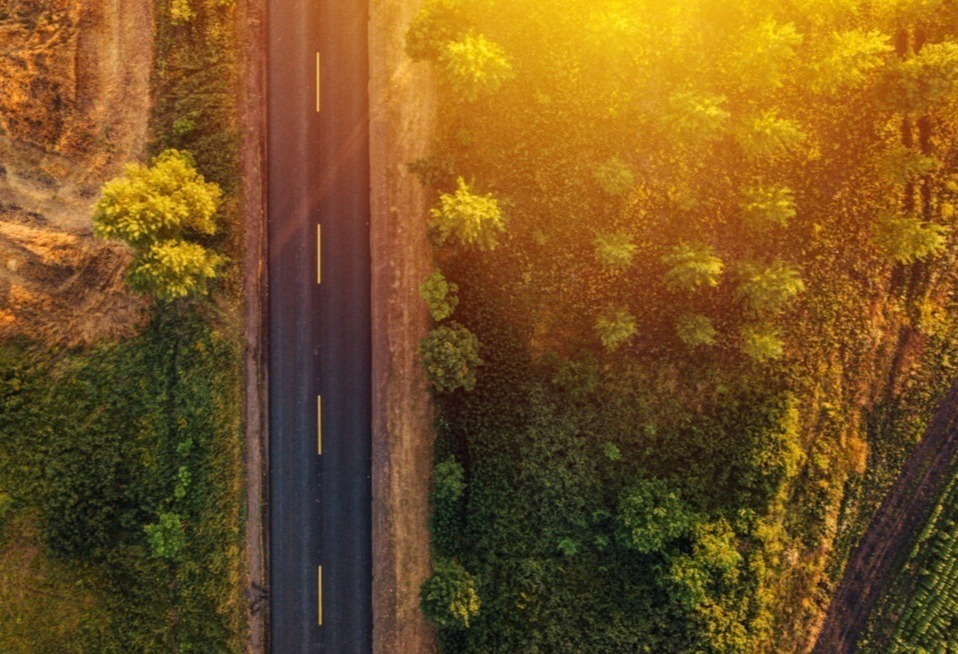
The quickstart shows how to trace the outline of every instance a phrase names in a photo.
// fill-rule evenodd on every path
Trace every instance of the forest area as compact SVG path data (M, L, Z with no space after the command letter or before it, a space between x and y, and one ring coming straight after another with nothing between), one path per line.
M811 651L848 559L956 375L956 218L958 214L958 5L944 0L797 0L531 2L429 0L407 31L406 54L436 72L439 88L439 125L431 155L408 165L434 199L426 221L436 269L421 285L434 324L420 349L437 408L431 503L432 575L421 587L420 604L446 653L515 652L795 653ZM869 652L951 651L958 643L953 623L956 580L952 481L920 536L862 646Z

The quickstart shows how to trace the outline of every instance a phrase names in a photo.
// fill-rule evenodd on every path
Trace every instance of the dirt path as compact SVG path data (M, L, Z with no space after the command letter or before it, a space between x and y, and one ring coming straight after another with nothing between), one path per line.
M418 285L432 271L431 252L423 223L428 199L414 176L406 170L406 164L428 155L431 147L436 103L428 66L414 64L404 53L405 30L422 4L421 0L373 0L370 4L370 129L373 349L373 576L374 654L427 654L436 650L435 634L418 609L419 587L430 571L428 490L432 456L432 418L425 376L418 356L418 344L430 325Z
M247 0L237 5L236 26L241 56L240 88L238 92L239 110L242 137L241 166L245 220L244 233L244 282L245 314L244 318L245 462L247 512L246 526L247 590L249 628L247 646L248 654L265 654L268 644L268 611L267 510L268 435L267 430L267 373L263 349L264 344L266 284L265 273L266 224L265 215L265 36L266 0Z
M857 644L872 610L894 579L892 574L902 564L902 560L938 498L942 485L947 482L958 448L958 382L955 382L937 409L922 439L904 465L901 476L879 509L858 547L851 554L842 579L830 605L825 622L814 649L813 654L851 654L857 651Z

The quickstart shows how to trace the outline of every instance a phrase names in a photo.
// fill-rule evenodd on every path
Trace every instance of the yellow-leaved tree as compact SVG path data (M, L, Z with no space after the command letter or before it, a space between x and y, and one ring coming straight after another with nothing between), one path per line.
M159 154L149 167L141 164L129 164L122 175L106 183L94 209L95 232L103 238L124 240L133 249L135 258L128 272L128 283L137 291L154 295L158 300L169 301L207 291L208 281L216 277L226 259L198 241L217 233L216 216L221 196L220 186L205 180L195 167L192 158L188 153L170 149Z

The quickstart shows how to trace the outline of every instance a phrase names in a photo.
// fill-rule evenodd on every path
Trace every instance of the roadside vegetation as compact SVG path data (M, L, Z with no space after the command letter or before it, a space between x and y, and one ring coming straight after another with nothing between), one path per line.
M149 161L132 164L123 176L107 184L91 214L100 237L123 239L135 254L126 280L153 303L148 324L134 338L63 350L24 337L0 343L0 651L15 653L241 652L246 645L241 400L242 369L238 259L241 242L235 96L237 68L232 0L161 0L156 3L157 37Z
M426 226L434 242L436 269L421 287L436 325L420 347L438 408L432 527L435 574L422 586L421 609L438 628L443 652L804 652L846 560L955 371L955 218L958 199L958 16L950 2L815 2L529 2L429 0L407 34L407 54L437 68L441 95L439 137L432 155L409 166L435 195Z

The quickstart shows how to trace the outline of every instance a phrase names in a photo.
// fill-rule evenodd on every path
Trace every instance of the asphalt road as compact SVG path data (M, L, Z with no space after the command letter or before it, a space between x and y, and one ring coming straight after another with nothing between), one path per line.
M268 103L268 214L270 501L270 651L276 654L316 652L369 654L371 646L370 319L367 2L355 0L269 0ZM321 97L317 96L317 62L321 73ZM321 257L316 257L321 228Z

